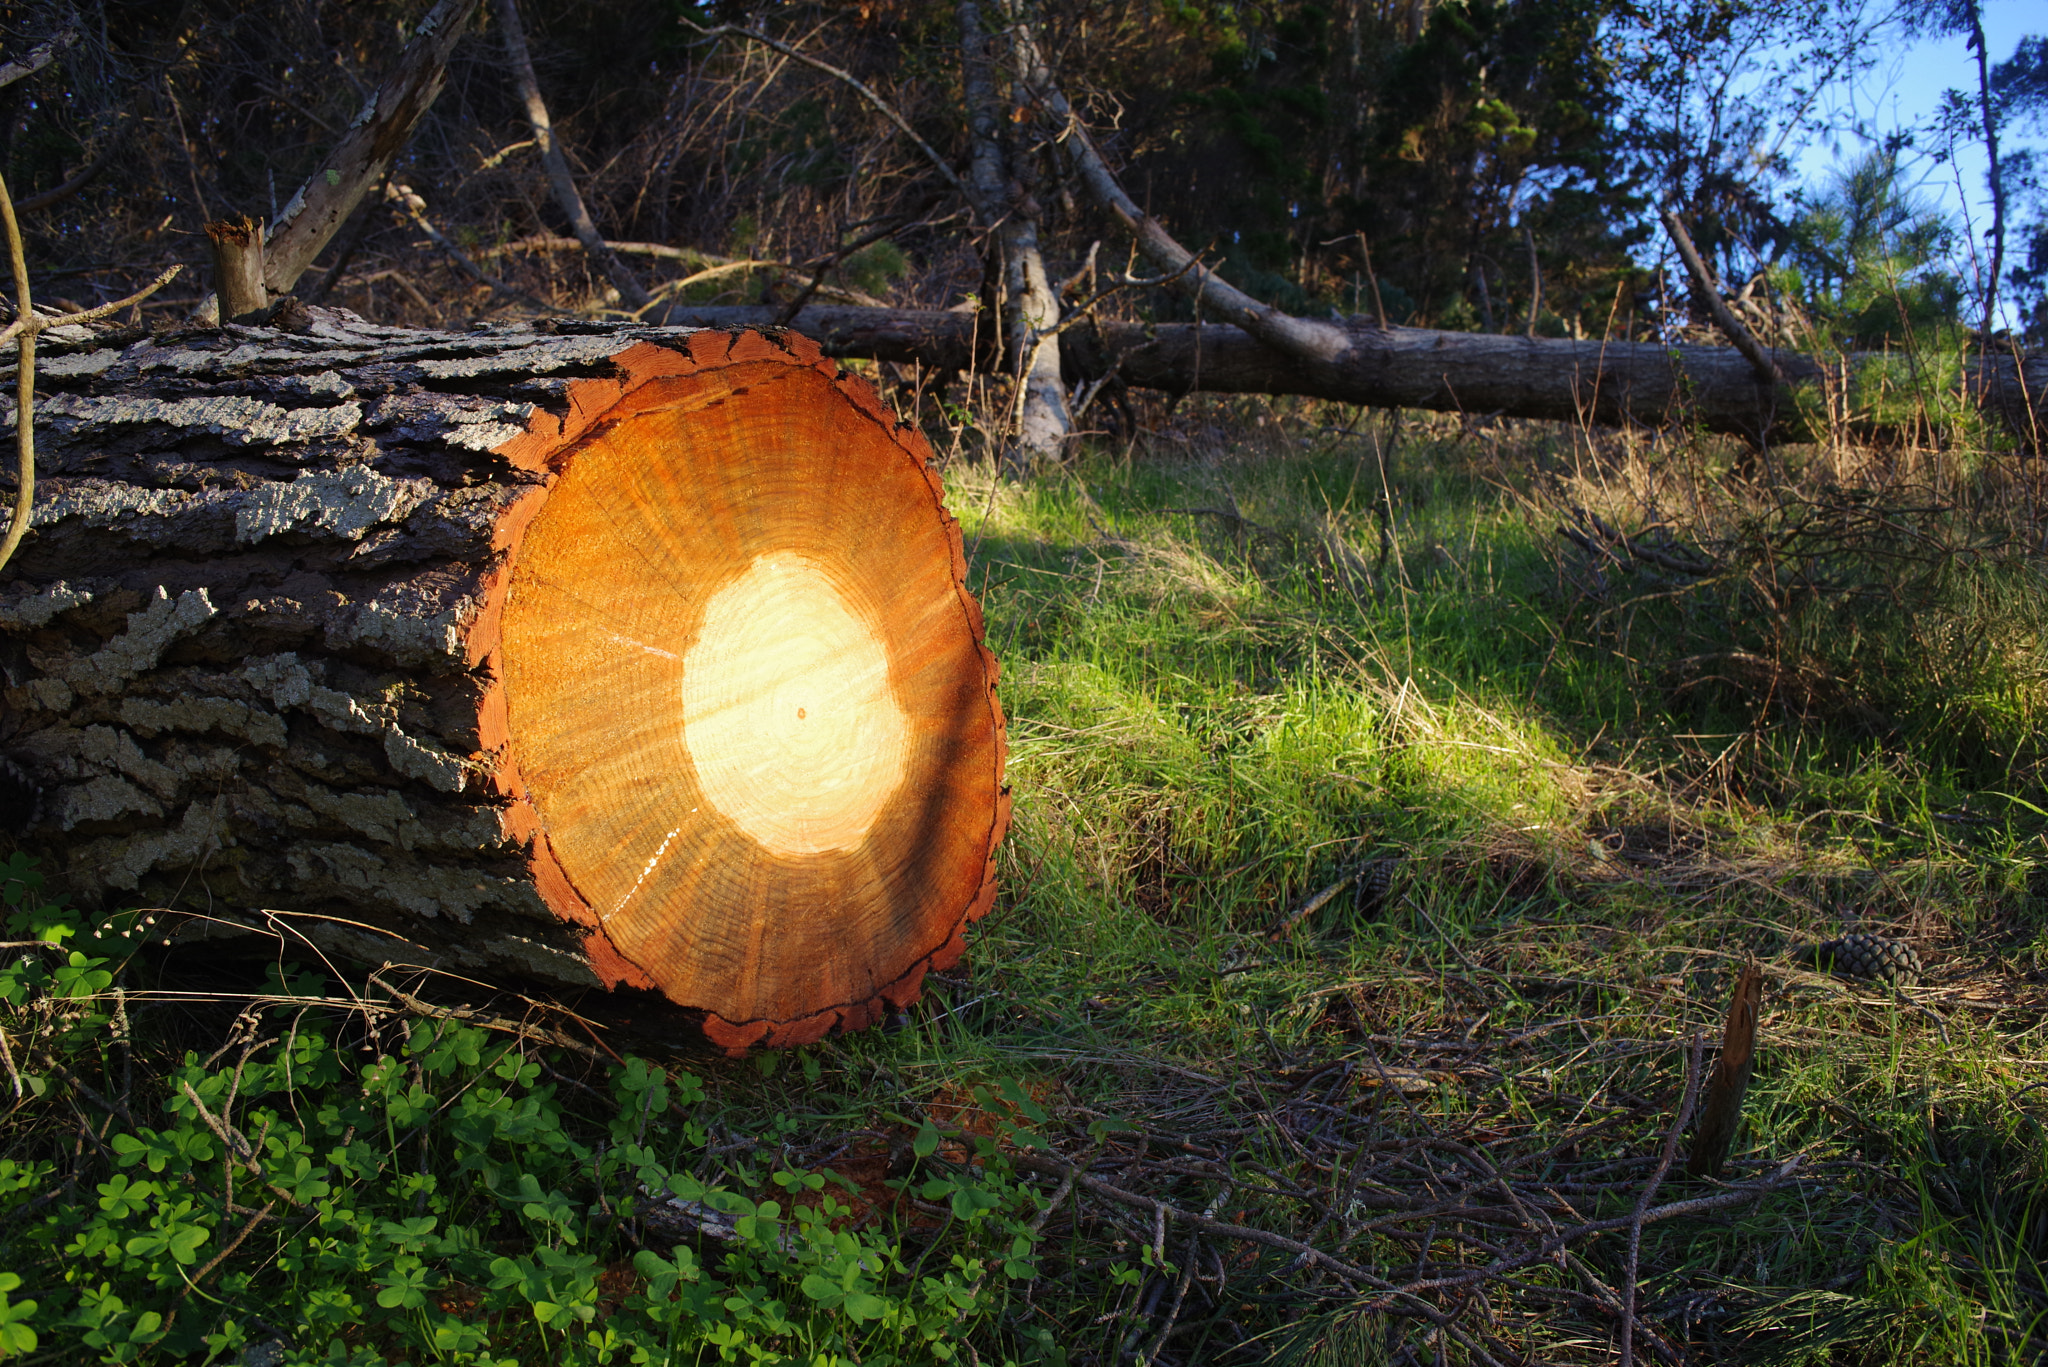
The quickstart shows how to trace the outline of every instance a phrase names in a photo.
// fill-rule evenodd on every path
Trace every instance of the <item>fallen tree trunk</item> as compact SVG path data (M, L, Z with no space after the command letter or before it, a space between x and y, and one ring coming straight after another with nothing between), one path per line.
M1313 361L1282 353L1232 325L1107 323L1077 332L1083 345L1069 345L1070 382L1113 373L1130 385L1162 391L1296 395L1354 404L1618 425L1696 425L1709 430L1780 441L1812 439L1832 420L1867 436L1902 432L1961 388L2033 444L2048 413L2048 359L1995 356L1963 363L1958 376L1928 376L1909 357L1861 352L1829 365L1790 352L1775 355L1785 384L1766 388L1742 354L1730 347L1529 338L1367 325L1355 321L1342 327L1348 341L1331 360ZM961 371L990 366L997 338L971 313L810 305L792 325L819 340L828 356L866 358ZM765 326L775 311L761 306L675 306L666 314L670 323L718 327Z
M886 412L870 388L796 336L664 329L415 333L318 310L305 334L239 327L76 350L47 362L36 418L45 478L0 608L5 755L44 790L19 835L61 892L88 902L195 907L363 959L434 963L464 974L660 992L726 1048L797 1043L867 1023L914 998L926 969L958 958L963 926L993 901L993 849L1007 822L1002 721L956 524L945 512L925 441Z

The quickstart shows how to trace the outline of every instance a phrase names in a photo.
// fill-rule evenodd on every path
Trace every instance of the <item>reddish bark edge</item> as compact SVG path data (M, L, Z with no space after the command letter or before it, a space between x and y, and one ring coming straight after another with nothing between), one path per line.
M942 484L929 443L918 429L897 419L868 379L838 366L811 338L787 331L699 331L685 338L684 351L642 340L609 358L613 374L571 384L566 418L537 408L523 433L493 450L523 469L547 473L550 490L579 443L635 392L653 381L753 361L778 361L819 371L865 416L878 425L925 478L950 552L956 596L982 662L995 734L995 800L982 883L944 943L864 1000L839 1004L791 1021L757 1019L736 1022L686 1002L675 1005L705 1013L700 1027L709 1041L737 1058L756 1048L789 1048L879 1023L887 1009L903 1010L919 998L925 974L954 966L965 951L964 928L990 911L997 892L997 851L1011 820L1011 795L1003 780L1007 764L1007 721L996 693L1000 667L985 641L983 612L967 586L967 561L959 522L945 509ZM562 866L508 749L494 780L500 794L509 800L504 829L526 846L529 871L550 909L585 931L585 959L604 985L661 991L650 975L619 948ZM473 665L485 664L492 681L481 708L481 726L509 740L498 625L523 536L546 498L539 490L505 520L496 546L503 554L471 633Z

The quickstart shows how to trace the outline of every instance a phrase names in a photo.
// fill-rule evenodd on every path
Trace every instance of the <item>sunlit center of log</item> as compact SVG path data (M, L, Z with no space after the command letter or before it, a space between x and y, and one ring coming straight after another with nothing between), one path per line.
M684 739L705 797L750 837L778 856L810 855L853 846L862 839L902 779L909 726L889 686L887 653L883 639L816 564L797 554L779 553L757 557L740 576L710 597L696 643L686 654L682 687Z

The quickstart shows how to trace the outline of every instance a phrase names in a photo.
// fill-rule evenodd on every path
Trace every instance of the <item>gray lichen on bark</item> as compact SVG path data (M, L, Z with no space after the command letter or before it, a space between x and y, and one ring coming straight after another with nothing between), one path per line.
M550 474L493 452L526 432L563 433L569 382L609 376L612 357L646 339L682 346L690 329L425 333L378 327L336 310L316 310L308 334L239 327L111 342L102 335L72 339L41 372L37 424L41 471L30 530L0 596L0 748L46 788L40 818L18 841L43 858L55 891L84 902L183 906L384 957L405 957L400 935L454 966L592 983L578 933L545 906L528 871L530 826L511 821L500 735L486 734L495 679L486 630L506 570L504 525L544 491Z

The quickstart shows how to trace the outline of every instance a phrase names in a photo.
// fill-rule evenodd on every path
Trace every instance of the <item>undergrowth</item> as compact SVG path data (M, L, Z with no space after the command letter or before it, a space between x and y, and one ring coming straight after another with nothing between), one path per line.
M18 1083L38 1099L66 1093L74 1113L19 1118L0 1172L10 1293L34 1292L0 1306L0 1349L27 1356L44 1340L101 1361L224 1360L267 1345L262 1361L620 1362L795 1361L822 1364L952 1360L955 1340L1001 1309L1009 1281L1032 1275L1027 1214L1035 1209L990 1137L978 1138L973 1169L935 1159L941 1136L927 1121L913 1139L898 1197L944 1210L945 1228L913 1253L887 1221L850 1225L849 1184L790 1167L765 1148L726 1168L713 1167L703 1088L695 1075L631 1058L601 1068L581 1049L572 1074L516 1030L510 1038L448 1016L394 1019L366 1000L321 1004L323 983L283 980L234 1019L217 1050L158 1060L138 1089L125 993L109 995L123 947L77 940L76 918L34 901L39 877L18 857L3 870L12 933L41 942L0 976L0 996L39 1017ZM689 1236L665 1245L645 1227Z
M1611 1362L1624 1335L1639 1361L1962 1363L2038 1356L2048 1345L2042 1076L2048 705L2037 462L1932 450L1746 452L1716 443L1412 419L1327 428L1312 409L1264 419L1190 404L1160 449L1101 453L1026 483L958 463L947 474L1003 675L1016 809L998 905L907 1021L779 1058L716 1060L503 995L473 1008L474 985L313 965L235 981L132 918L97 924L34 902L32 872L9 865L18 937L65 942L9 950L6 1029L19 1079L6 1134L0 1350L32 1360L1156 1363ZM1715 1180L1684 1173L1683 1096L1711 1060L1736 969L1754 959L1769 972L1760 1061L1728 1168ZM1891 990L1819 972L1810 946L1850 928L1911 941L1929 971Z

